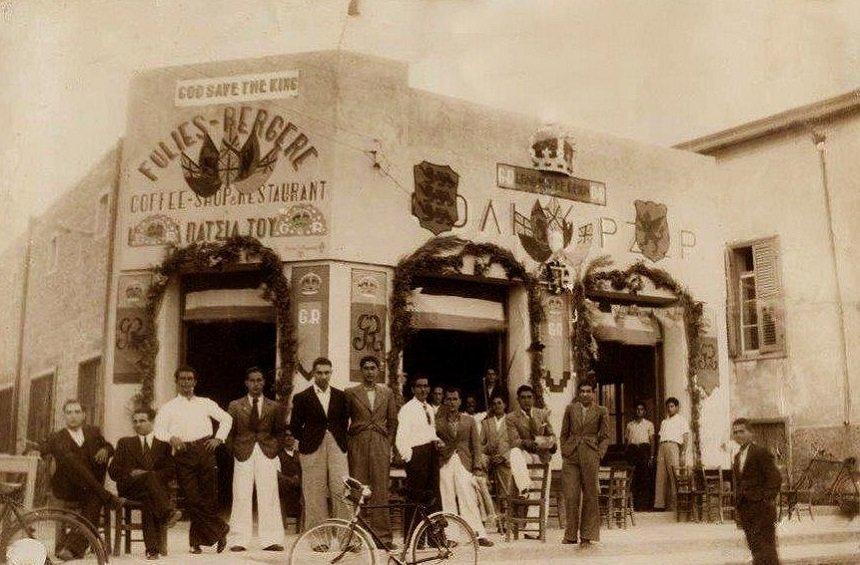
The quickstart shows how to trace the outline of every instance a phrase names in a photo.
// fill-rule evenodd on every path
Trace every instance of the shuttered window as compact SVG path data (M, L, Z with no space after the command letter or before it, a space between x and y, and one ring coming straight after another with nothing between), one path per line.
M14 423L12 419L13 414L14 390L12 387L7 387L0 390L0 453L13 453L14 449Z
M40 442L46 439L51 431L53 422L54 404L53 400L54 374L50 373L31 380L30 389L27 434L27 439L36 442Z
M771 237L728 248L726 261L728 290L727 319L730 354L734 357L749 357L761 354L784 353L785 347L783 309L783 291L781 282L778 238Z
M87 416L87 421L93 425L102 426L102 413L100 400L101 378L101 358L98 357L79 364L78 385L78 392L77 397Z

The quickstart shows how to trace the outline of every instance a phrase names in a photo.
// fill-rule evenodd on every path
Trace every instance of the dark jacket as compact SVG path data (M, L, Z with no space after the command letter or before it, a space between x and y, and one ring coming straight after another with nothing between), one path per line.
M88 468L99 483L103 483L107 468L107 464L102 465L95 462L94 455L104 447L108 450L109 455L113 455L114 449L103 437L99 428L94 426L83 425L84 444L79 447L65 428L51 434L40 446L40 453L44 455L50 454L56 462L56 468L51 479L50 483L53 494L58 498L64 500L78 500L81 494L78 488L67 479L73 471L68 468L72 459Z
M174 461L171 452L171 446L167 443L154 438L150 450L150 457L148 462L144 459L141 441L139 435L135 435L118 439L117 447L109 467L109 475L117 484L118 491L122 494L126 489L131 479L131 470L138 469L155 472L165 485L171 481L175 475Z
M294 437L299 441L299 453L308 454L315 452L321 445L326 429L331 433L340 449L345 453L347 448L347 432L349 425L349 418L347 402L343 391L330 386L330 399L328 415L324 412L313 385L300 393L294 396L291 417L290 427Z
M276 458L282 444L285 427L284 412L280 404L262 396L260 400L262 408L258 426L256 431L251 429L250 422L252 406L247 395L233 401L229 404L228 412L234 420L227 442L231 452L238 461L243 462L249 459L255 444L259 444L264 455L270 459Z
M733 464L733 472L736 479L736 504L740 507L746 504L759 502L772 503L778 494L781 486L782 479L772 454L767 448L751 443L748 449L743 471L739 471L739 462L740 452L735 456Z
M439 456L440 465L446 464L453 454L457 453L464 468L470 472L483 469L483 463L481 455L481 445L477 427L474 418L466 414L460 413L455 427L449 423L446 410L439 410L435 422L437 435L444 445Z

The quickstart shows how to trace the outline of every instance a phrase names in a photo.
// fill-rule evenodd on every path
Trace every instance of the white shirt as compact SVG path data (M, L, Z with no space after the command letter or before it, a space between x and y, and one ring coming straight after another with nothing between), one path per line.
M506 418L503 414L500 418L498 417L493 416L493 421L495 424L495 428L497 432L497 433L501 431L502 427L505 426Z
M85 439L82 427L80 427L74 430L67 428L67 431L75 443L81 448L85 440Z
M313 388L321 404L326 415L328 415L331 393L331 388L329 385L324 391L319 387L315 384Z
M264 400L263 395L259 395L257 403L257 408L258 416L262 418L262 407ZM254 405L253 398L250 394L247 397L248 402L250 407L253 408Z
M372 409L374 405L376 393L376 387L374 384L374 387L370 389L364 387L364 389L368 396L369 404L371 408Z
M749 444L742 447L739 453L738 460L739 471L743 471L748 453L749 449Z
M689 433L689 427L684 417L678 414L663 420L660 429L660 442L669 441L680 444L684 444L683 435Z
M420 403L417 399L413 398L402 406L398 414L398 426L395 441L395 445L402 458L407 462L411 460L413 447L422 445L438 440L435 427L435 412L429 403Z
M215 419L220 425L215 437L221 441L225 441L232 427L232 417L212 400L207 398L193 396L189 399L181 395L177 395L174 399L167 402L159 409L154 424L154 436L162 441L169 442L171 437L177 437L186 442L192 442L212 435L213 428L210 418Z
M654 433L654 427L652 422L644 418L643 418L641 422L635 420L628 422L626 429L628 442L633 445L644 444L651 443Z
M145 435L139 435L140 442L141 444L141 448L144 449L146 442L148 444L150 449L153 447L154 433L150 432L149 434Z

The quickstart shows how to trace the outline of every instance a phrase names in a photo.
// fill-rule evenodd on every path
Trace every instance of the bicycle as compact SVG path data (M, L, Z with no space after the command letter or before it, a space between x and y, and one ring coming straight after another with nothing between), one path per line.
M344 494L340 498L354 506L354 513L350 520L330 519L304 532L292 547L288 563L298 565L312 563L376 565L376 551L385 551L387 559L399 565L414 565L426 563L463 564L475 565L477 561L477 538L471 527L459 516L446 512L435 512L428 515L426 505L411 503L399 503L380 505L364 504L371 494L369 487L350 477L343 478ZM388 550L372 527L361 515L361 509L415 508L410 524L411 534L400 550Z
M77 562L96 563L102 565L108 563L108 552L93 525L84 517L74 511L49 507L27 511L17 499L23 491L23 485L0 483L0 564L13 565L35 563L52 565L63 561L58 555L64 550L65 540L74 535L79 535L85 539L92 552L78 558Z

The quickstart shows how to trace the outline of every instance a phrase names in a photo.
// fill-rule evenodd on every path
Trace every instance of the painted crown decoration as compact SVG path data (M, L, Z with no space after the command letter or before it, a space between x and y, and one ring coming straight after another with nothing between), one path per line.
M537 130L532 136L529 150L533 165L535 169L551 172L562 173L568 176L573 176L573 162L575 154L574 144L563 130L558 125L547 125Z

